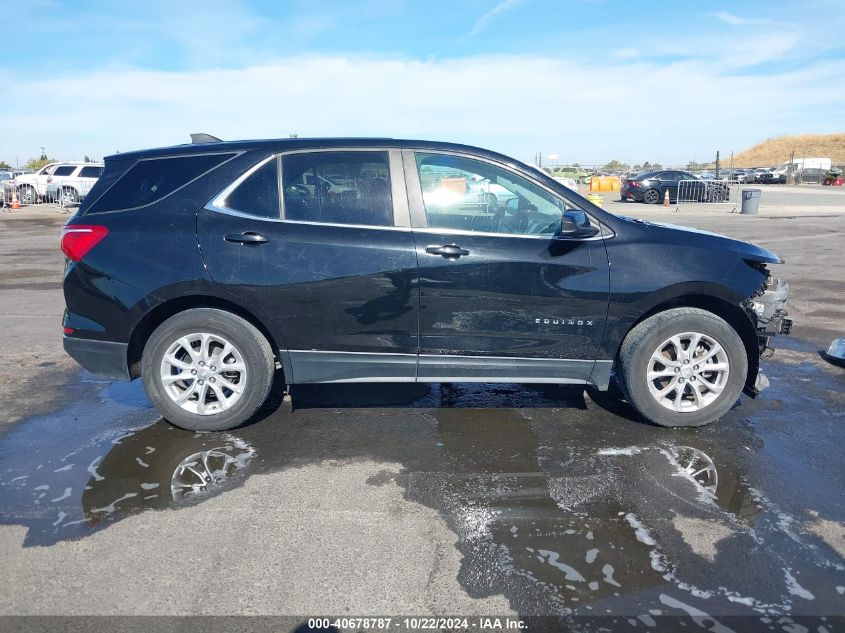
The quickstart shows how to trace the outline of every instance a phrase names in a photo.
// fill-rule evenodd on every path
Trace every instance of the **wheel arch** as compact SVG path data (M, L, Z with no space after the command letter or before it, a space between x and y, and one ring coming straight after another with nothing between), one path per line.
M199 308L214 308L232 313L246 320L259 330L271 345L275 357L287 370L290 366L282 351L281 341L274 334L264 319L257 316L251 311L232 301L212 295L189 295L173 298L159 304L143 316L135 326L132 331L127 352L127 359L130 377L134 379L140 376L141 357L147 341L155 329L171 316L187 310Z
M671 309L684 307L697 308L713 313L727 322L739 334L744 346L748 364L748 371L745 384L746 389L753 388L755 384L759 370L760 354L756 329L748 316L740 306L718 296L699 294L686 294L666 299L653 306L632 323L626 334L619 343L615 356L617 360L624 340L633 328L643 321L658 313Z

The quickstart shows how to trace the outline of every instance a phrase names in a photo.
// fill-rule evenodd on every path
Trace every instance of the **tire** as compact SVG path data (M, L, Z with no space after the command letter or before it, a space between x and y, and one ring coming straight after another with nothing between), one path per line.
M662 199L660 193L657 189L652 188L645 191L643 195L643 201L647 204L655 204L660 203Z
M715 314L696 308L675 308L653 315L633 328L624 339L618 356L619 383L628 402L645 418L658 425L668 427L694 427L706 425L718 419L730 409L739 397L747 377L748 361L743 343L737 332L726 322ZM696 339L698 342L691 358L683 359ZM673 336L681 345L680 354L676 343L670 342ZM665 365L656 360L659 354L666 361ZM654 372L655 378L648 380L648 372ZM696 359L704 359L703 363L695 363ZM714 370L703 369L712 366Z
M266 338L249 322L231 313L211 308L198 308L177 314L163 322L152 334L144 347L141 372L147 396L165 419L175 426L191 431L215 431L232 429L249 420L267 398L273 381L275 365L272 349ZM225 372L212 363L226 367Z
M27 205L35 204L38 202L38 198L36 190L33 187L27 186L20 188L19 195L19 200L20 204Z
M64 206L70 206L78 203L79 199L77 191L71 187L64 187L59 194L61 201Z

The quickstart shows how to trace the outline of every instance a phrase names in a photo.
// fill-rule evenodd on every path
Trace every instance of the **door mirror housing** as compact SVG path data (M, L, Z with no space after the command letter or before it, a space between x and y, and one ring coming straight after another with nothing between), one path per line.
M591 224L587 215L584 211L578 210L567 210L562 214L560 231L556 237L564 239L593 237L599 233L599 229Z

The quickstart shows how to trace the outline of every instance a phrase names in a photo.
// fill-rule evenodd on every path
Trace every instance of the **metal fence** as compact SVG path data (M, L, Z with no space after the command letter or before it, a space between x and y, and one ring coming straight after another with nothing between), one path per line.
M59 213L69 213L83 201L96 183L96 179L78 178L70 178L68 179L53 179L45 184L12 184L8 181L0 181L0 207L4 212L37 204L51 204L56 206Z
M722 180L684 180L678 181L678 188L675 200L671 201L676 205L694 203L718 204L733 205L735 209L740 200L741 192L740 183L734 180L720 179Z

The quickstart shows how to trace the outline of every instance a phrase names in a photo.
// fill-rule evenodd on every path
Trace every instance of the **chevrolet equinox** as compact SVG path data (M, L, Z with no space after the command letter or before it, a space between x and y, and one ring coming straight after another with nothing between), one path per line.
M285 384L352 382L503 382L581 384L605 391L613 379L625 399L646 419L663 426L700 426L721 417L743 392L753 397L768 383L758 367L774 334L789 333L785 304L789 288L767 268L782 261L769 250L715 234L612 215L542 173L498 153L457 144L385 139L294 139L224 142L202 135L193 144L118 154L105 159L105 171L63 230L61 245L66 256L64 349L87 370L114 378L142 378L148 398L170 423L191 430L226 430L250 420L267 397L279 367Z

